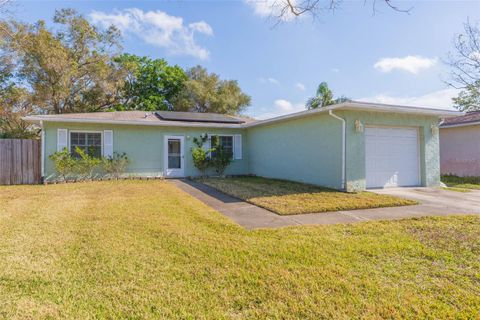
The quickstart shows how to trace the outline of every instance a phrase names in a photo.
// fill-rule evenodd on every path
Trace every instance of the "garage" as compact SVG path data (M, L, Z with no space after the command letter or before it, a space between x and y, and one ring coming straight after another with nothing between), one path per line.
M416 186L420 185L419 154L419 141L417 128L380 127L365 127L366 184L367 188L399 187L402 186Z

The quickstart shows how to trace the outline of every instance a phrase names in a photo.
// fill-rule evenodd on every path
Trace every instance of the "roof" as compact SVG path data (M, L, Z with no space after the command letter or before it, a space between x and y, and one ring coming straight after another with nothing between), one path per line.
M45 115L37 115L27 116L22 119L33 122L61 122L84 123L102 123L119 124L142 125L164 126L213 127L227 127L234 126L239 127L239 124L251 122L253 119L245 117L210 113L205 113L183 112L161 111L152 112L138 111L117 111L113 112L76 113L63 114Z
M406 106L375 103L355 101L348 101L322 108L312 109L286 115L264 120L256 121L245 125L246 127L250 127L298 118L305 117L318 113L324 113L336 110L370 111L375 112L397 113L402 114L411 114L435 116L441 118L455 117L463 114L462 112L451 110L440 109L421 107Z
M246 123L245 119L228 115L222 114L209 113L189 112L180 112L162 111L158 111L154 113L163 120L181 121L194 122L199 122L222 123Z
M450 127L463 126L480 124L480 111L471 111L473 112L468 112L464 115L447 119L446 118L444 122L441 126L442 128L445 127Z
M257 120L245 117L208 113L204 113L161 111L154 112L136 111L128 111L85 113L70 114L38 115L27 116L22 119L37 123L42 122L98 123L137 125L160 126L194 127L238 128L245 128L273 123L297 118L306 117L319 113L329 112L333 110L350 110L414 114L435 116L440 118L457 117L464 114L456 111L428 108L371 103L352 101L348 101L323 108L312 109L264 120Z

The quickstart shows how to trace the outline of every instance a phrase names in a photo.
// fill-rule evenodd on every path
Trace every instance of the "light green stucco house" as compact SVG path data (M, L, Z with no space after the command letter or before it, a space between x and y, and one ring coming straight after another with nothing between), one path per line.
M98 155L111 156L113 152L126 153L131 160L127 174L142 176L186 177L200 174L193 164L191 153L193 138L205 134L219 137L222 144L233 152L233 161L226 171L227 175L253 175L297 181L351 191L362 190L367 188L401 186L436 186L440 184L438 124L441 118L460 115L454 111L367 103L349 101L324 108L305 111L265 120L254 120L221 115L168 112L147 113L140 111L27 116L26 120L38 123L42 128L42 176L47 180L55 177L54 167L48 156L66 147L70 150L76 146L93 148Z

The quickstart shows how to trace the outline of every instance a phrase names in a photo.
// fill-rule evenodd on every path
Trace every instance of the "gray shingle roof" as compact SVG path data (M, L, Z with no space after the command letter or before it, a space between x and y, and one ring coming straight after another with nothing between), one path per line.
M157 112L133 111L116 111L114 112L77 113L46 115L42 115L34 116L40 119L42 118L46 120L54 118L55 119L61 120L62 118L72 120L84 120L107 121L133 121L143 123L149 123L176 122L203 123L207 122L211 123L238 124L255 121L255 119L237 116L232 116L210 113L179 112L163 111L159 112L159 116L156 115Z
M158 111L154 113L159 116L162 120L176 121L199 122L222 123L230 123L235 124L246 123L245 119L228 115L222 114L211 113L181 112Z

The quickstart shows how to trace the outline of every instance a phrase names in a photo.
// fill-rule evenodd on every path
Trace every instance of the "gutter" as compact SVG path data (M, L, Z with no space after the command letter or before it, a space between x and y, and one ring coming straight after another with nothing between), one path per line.
M344 191L346 188L346 123L345 119L342 118L334 114L332 110L329 110L328 114L332 117L342 122L342 180L341 187Z

